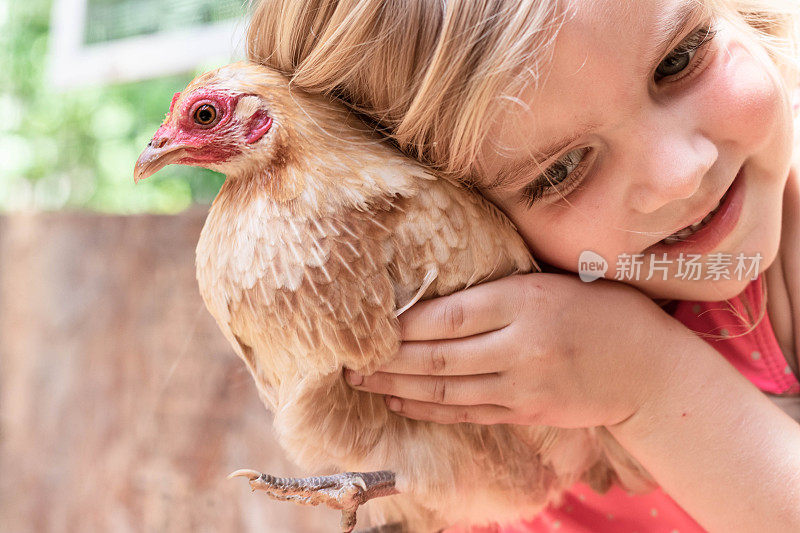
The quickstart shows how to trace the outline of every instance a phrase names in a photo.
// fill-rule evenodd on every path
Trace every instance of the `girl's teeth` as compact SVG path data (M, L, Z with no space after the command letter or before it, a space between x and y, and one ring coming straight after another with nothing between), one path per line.
M695 231L707 224L711 219L716 212L717 212L718 208L717 208L699 222L688 227L693 231Z
M725 195L723 197L714 209L705 217L699 222L686 227L660 241L665 244L671 244L684 241L688 237L707 224L717 212L725 199Z

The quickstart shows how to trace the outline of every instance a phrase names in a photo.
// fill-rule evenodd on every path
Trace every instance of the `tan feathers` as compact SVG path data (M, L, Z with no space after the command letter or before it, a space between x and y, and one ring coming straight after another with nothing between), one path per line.
M259 148L220 168L229 176L212 207L197 247L197 276L205 304L251 372L268 407L275 413L275 428L288 454L306 468L338 470L390 469L396 472L401 494L370 503L380 516L404 519L410 531L432 531L452 523L510 519L534 513L588 471L598 488L615 478L605 458L606 450L629 472L626 479L641 479L647 476L621 454L601 431L514 426L439 425L405 419L388 411L380 397L351 389L342 381L342 366L368 374L394 355L400 344L396 312L418 297L429 298L516 273L532 272L537 266L512 224L484 198L433 175L396 151L339 104L289 87L280 74L243 62L192 82L259 97L274 119L274 129Z

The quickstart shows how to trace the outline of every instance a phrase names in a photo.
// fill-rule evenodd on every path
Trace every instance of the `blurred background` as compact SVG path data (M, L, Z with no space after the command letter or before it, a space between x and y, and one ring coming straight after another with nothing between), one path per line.
M279 475L305 474L289 462L273 438L270 416L258 399L253 381L227 344L201 302L194 276L194 248L209 205L224 177L201 169L171 166L135 186L131 174L136 159L165 116L173 93L181 90L198 73L243 57L243 39L249 7L244 0L0 0L0 531L336 531L338 512L271 501L263 493L251 494L245 480L224 478L232 470L248 467Z

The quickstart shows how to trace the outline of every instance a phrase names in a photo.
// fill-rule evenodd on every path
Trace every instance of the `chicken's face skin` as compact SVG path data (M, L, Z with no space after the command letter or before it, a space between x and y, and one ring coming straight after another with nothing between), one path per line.
M279 205L292 206L292 214L302 212L314 216L323 211L331 212L344 206L365 210L370 197L397 194L408 194L410 185L394 175L375 174L371 167L385 161L387 152L382 139L352 113L323 96L310 94L291 86L289 79L280 73L249 62L238 62L198 76L181 92L175 95L166 118L136 163L134 174L136 181L148 177L167 165L176 164L199 166L225 174L227 178L223 196L239 207L258 197L265 197ZM403 168L412 168L395 154L393 159Z
M259 168L279 154L270 134L276 125L269 108L269 102L259 95L231 91L207 75L194 81L185 91L175 94L168 115L137 162L135 172L136 181L148 177L170 163L204 167L232 176L242 175Z

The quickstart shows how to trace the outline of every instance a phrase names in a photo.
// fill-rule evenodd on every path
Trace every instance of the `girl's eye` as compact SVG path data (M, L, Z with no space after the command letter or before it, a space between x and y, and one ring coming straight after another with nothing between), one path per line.
M554 163L524 188L522 192L522 198L529 209L535 202L550 190L559 190L563 195L569 187L563 184L568 183L575 183L580 177L582 165L590 148L586 147L573 150Z
M674 49L660 62L655 71L654 76L654 80L658 82L665 78L681 74L691 63L697 51L705 44L713 39L715 31L708 26L704 26L693 32L690 36Z
M523 189L521 198L529 209L536 201L546 195L551 190L559 190L563 196L569 188L579 180L589 148L585 147L569 152L538 176ZM656 68L653 79L657 82L670 77L682 77L687 75L686 69L691 65L696 54L703 46L714 38L716 31L708 25L704 25L696 30L665 57Z

